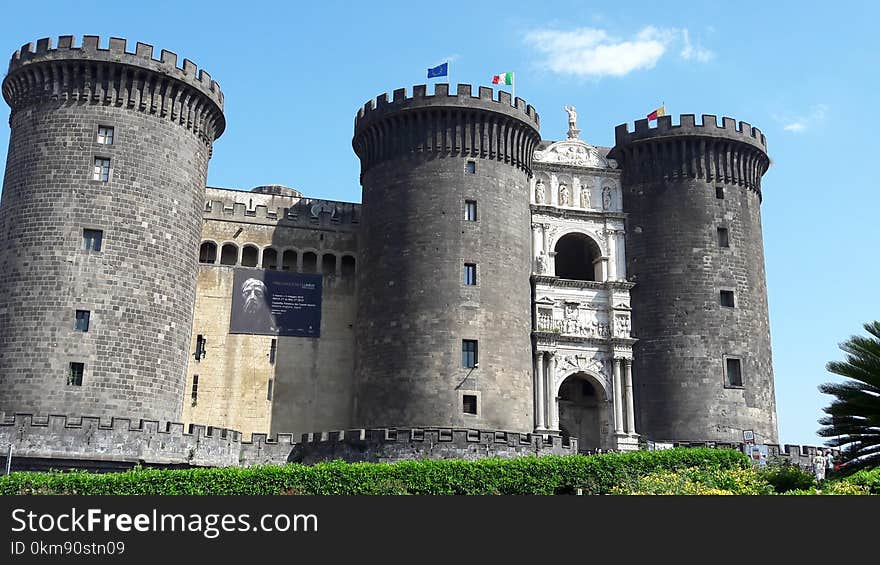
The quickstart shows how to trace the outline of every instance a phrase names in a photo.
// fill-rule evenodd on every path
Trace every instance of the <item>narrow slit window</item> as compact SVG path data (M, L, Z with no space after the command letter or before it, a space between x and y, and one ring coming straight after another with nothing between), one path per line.
M476 170L476 162L469 159L466 163L465 167L466 173L471 174L475 174Z
M462 364L463 368L475 368L478 363L478 345L476 340L462 340Z
M720 187L716 187L715 192L716 190L716 198L719 199L724 199L724 188L719 186Z
M464 219L467 221L477 221L477 202L474 200L466 200L465 202Z
M477 396L466 394L462 396L463 405L462 407L463 413L468 414L475 415L478 413Z
M76 310L75 317L75 330L85 332L89 332L90 311L84 310Z
M743 382L741 359L735 358L728 358L725 360L726 370L726 383L728 387L743 387Z
M731 308L735 307L734 291L726 290L720 290L720 302L721 306Z
M102 247L103 234L103 230L87 229L83 229L83 241L82 250L92 252L100 252Z
M72 386L82 386L84 371L84 363L72 362L69 365L67 380L67 385Z
M277 339L272 339L271 342L269 354L269 363L274 364L276 360L277 346Z
M465 285L477 285L477 268L476 264L472 263L465 263L464 266L464 281L463 281Z
M206 354L206 340L203 335L199 334L198 333L196 343L196 349L194 355L195 359L197 362L204 358Z
M722 248L730 248L729 237L729 232L728 228L722 227L718 227L717 230L718 246Z
M269 378L271 379L268 379L267 392L267 401L272 401L273 399L274 387L274 379Z
M193 380L192 384L191 397L192 404L195 405L197 401L198 397L199 375L195 374L197 375L193 375Z
M99 158L95 157L94 161L93 180L104 182L108 182L110 174L110 158Z
M98 126L97 143L105 145L112 145L114 137L114 128L109 126Z

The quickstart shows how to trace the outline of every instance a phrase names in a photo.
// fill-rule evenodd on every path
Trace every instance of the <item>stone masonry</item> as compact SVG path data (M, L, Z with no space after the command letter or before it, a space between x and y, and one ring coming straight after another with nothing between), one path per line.
M419 85L370 100L356 112L352 146L361 163L362 204L324 200L275 184L244 191L205 186L213 142L224 132L223 95L212 76L174 54L139 42L130 52L126 40L64 36L25 45L14 53L1 92L12 109L10 142L0 206L0 450L11 444L20 468L125 468L139 463L154 466L222 466L264 463L498 457L635 449L641 442L737 446L748 429L774 453L802 461L813 449L778 445L760 212L762 176L770 165L763 133L746 123L685 114L678 126L668 117L617 127L615 148L596 147L580 139L572 106L567 140L541 141L537 109L503 91L468 85ZM321 274L320 333L306 336L231 332L233 281L242 268Z

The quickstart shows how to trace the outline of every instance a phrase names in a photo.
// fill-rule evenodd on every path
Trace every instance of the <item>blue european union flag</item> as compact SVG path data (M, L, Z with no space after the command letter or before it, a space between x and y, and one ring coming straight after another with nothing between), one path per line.
M448 76L448 62L444 62L444 63L433 68L427 68L427 78L431 78L444 76Z

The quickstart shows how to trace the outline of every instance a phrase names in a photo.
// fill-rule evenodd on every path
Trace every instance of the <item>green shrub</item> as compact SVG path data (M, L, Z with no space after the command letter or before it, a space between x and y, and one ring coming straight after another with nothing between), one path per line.
M664 471L655 472L641 478L633 485L619 486L612 489L612 494L653 495L764 495L773 493L773 488L762 477L756 468L695 468L680 469L676 472Z
M792 465L786 462L777 464L771 461L767 466L762 468L760 473L764 480L770 484L776 493L784 493L793 490L806 490L816 486L815 476L810 472L796 465Z
M660 471L674 472L689 468L742 470L751 468L748 458L739 451L701 448L642 451L619 454L531 457L508 459L491 458L474 461L450 460L425 460L390 463L346 463L337 461L308 466L298 464L242 468L199 468L179 470L138 469L122 473L92 474L84 472L54 473L15 473L0 478L0 494L161 495L374 495L397 494L433 495L528 495L574 494L579 488L586 494L609 494L615 486L636 485L642 477Z
M846 478L841 482L846 482L855 485L861 486L867 489L872 494L880 494L880 467L876 467L878 468L861 470Z

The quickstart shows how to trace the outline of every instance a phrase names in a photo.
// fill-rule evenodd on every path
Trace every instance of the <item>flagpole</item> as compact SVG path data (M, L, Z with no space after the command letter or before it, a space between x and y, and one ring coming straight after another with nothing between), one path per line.
M515 86L516 80L515 76L515 72L511 72L511 76L512 80L511 82L512 88L512 101L514 106L516 105Z

